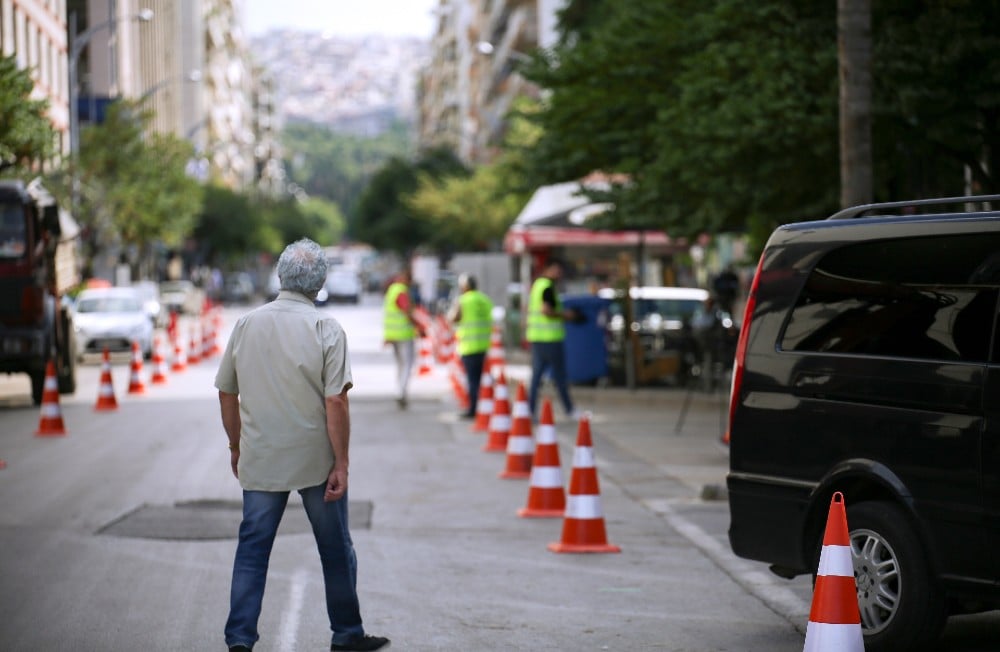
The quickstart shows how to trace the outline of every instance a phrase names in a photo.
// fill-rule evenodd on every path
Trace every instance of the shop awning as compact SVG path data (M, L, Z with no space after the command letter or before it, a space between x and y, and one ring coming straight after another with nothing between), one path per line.
M522 210L506 234L504 240L505 252L517 254L536 248L559 246L595 247L634 246L641 244L654 247L672 245L672 241L664 232L657 230L602 230L588 229L585 225L588 218L602 212L607 205L594 203L582 193L583 185L592 188L605 188L609 185L603 180L588 180L583 183L575 181L539 187Z
M673 241L661 231L615 231L593 230L580 227L568 227L542 226L526 227L515 224L508 230L504 240L504 250L510 253L518 254L535 248L558 246L598 247L617 246L636 246L640 244L651 247L672 245Z

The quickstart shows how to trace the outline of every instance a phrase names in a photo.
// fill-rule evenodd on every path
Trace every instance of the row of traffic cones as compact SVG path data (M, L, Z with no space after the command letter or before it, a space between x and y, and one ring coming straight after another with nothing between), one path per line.
M502 479L530 478L527 502L516 514L523 518L564 518L561 539L549 544L547 549L561 553L616 553L622 549L608 542L602 507L589 420L586 416L580 420L568 493L564 488L551 401L543 399L537 437L532 437L530 411L523 382L518 384L513 410L510 406L502 352L488 362L481 378L476 414L471 430L488 434L484 452L506 451L506 465L499 475ZM864 647L843 494L837 492L832 496L803 652L863 652Z
M568 501L563 489L561 469L550 400L546 399L543 404L534 453L529 466L526 461L530 443L530 421L522 383L519 387L507 440L507 467L499 476L505 478L523 477L526 469L530 469L531 484L526 506L517 511L520 517L564 517L562 539L547 547L556 552L617 552L621 550L607 541L588 419L580 420ZM863 652L864 648L844 496L836 491L831 500L805 640L804 652ZM508 407L506 397L506 380L500 372L494 389L492 369L502 369L502 357L497 356L492 365L488 362L482 378L476 417L471 429L487 432L491 438L485 450L496 450L503 438L504 414Z
M61 436L67 434L60 407L58 385L54 363L50 360L47 365L43 391L39 424L35 434L39 436ZM97 398L93 410L100 412L110 412L119 409L114 389L109 351L104 349ZM146 393L146 385L143 379L143 354L138 342L133 342L132 346L130 366L130 378L127 393L131 395L141 395ZM150 379L151 384L163 384L167 382L167 365L162 352L161 339L158 334L154 340L152 357L153 369ZM190 350L200 349L206 357L218 350L211 345L214 335L198 344L199 340L194 336L192 331ZM186 369L188 361L185 357L184 348L175 343L175 357L173 371L177 372Z
M594 459L589 417L580 419L568 494L564 485L551 401L546 398L542 403L537 438L532 434L532 421L524 383L518 382L513 408L510 403L501 347L486 364L482 375L475 419L471 427L473 431L486 432L487 438L483 452L506 452L505 468L497 475L503 479L530 479L526 505L516 511L521 518L564 518L561 539L548 545L549 550L560 553L618 553L621 547L608 543Z

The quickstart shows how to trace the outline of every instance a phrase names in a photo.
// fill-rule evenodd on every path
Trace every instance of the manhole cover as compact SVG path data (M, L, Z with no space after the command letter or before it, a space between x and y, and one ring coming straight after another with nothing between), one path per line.
M204 540L237 538L242 515L242 503L238 501L204 500L175 503L171 505L144 505L99 530L98 534L122 537L170 540ZM311 526L300 502L290 501L279 526L278 535L306 533L311 532ZM351 529L370 529L373 506L372 501L350 501L348 506Z

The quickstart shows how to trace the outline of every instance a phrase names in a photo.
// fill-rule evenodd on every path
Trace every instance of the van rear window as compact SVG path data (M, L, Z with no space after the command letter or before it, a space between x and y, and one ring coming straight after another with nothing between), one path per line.
M989 360L1000 285L1000 234L975 234L876 241L846 246L829 253L812 269L785 328L780 345L783 350L839 353L956 361L983 362Z

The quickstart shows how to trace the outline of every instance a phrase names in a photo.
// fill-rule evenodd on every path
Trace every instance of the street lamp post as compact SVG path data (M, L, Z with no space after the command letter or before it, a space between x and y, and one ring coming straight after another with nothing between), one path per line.
M70 46L68 60L68 65L70 136L70 146L72 182L72 209L76 209L78 193L78 180L77 169L79 149L78 90L77 68L80 55L95 33L103 29L113 28L119 21L115 17L93 26L76 35L76 13L71 16L70 35ZM152 21L154 14L153 10L146 8L135 14L127 16L125 20L138 20L144 22Z

